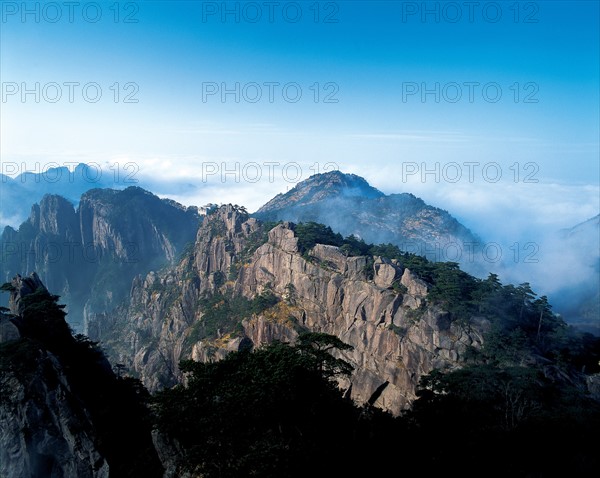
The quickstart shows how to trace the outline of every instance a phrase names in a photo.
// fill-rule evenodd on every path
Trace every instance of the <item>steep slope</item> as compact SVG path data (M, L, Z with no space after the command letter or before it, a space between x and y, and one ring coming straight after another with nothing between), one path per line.
M109 467L104 456L96 449L97 436L88 414L74 396L63 368L54 355L46 351L34 348L28 349L21 344L18 348L1 344L3 359L14 353L16 362L17 356L27 352L29 363L19 365L19 369L14 371L2 364L0 383L2 402L0 409L0 475L29 477L46 476L89 477L109 477Z
M72 336L65 321L62 307L56 304L57 296L52 296L35 273L28 277L17 276L2 288L10 291L10 314L0 313L0 395L0 475L25 477L102 478L124 476L160 476L160 464L152 443L149 425L146 421L147 413L139 403L134 382L116 377L102 352L85 338Z
M60 476L109 477L109 468L105 458L97 449L97 435L88 413L73 393L63 367L56 356L40 345L22 338L21 333L13 321L25 310L22 303L24 297L33 293L39 288L45 288L35 273L29 278L15 278L12 283L11 309L12 315L0 313L0 325L4 333L0 338L0 394L2 398L0 410L0 476Z
M482 242L447 212L426 204L420 199L408 193L387 195L370 186L364 179L354 175L334 171L327 173L314 175L298 184L287 193L278 195L259 209L254 215L260 219L268 221L316 222L325 224L345 236L354 235L372 243L392 243L406 250L437 261L450 260L458 262L474 261L469 255L474 243Z
M420 376L433 369L458 366L469 346L479 347L486 322L478 319L463 326L440 307L426 304L430 285L397 261L362 256L346 257L337 247L317 245L309 251L300 251L293 223L280 224L269 231L256 220L233 206L224 206L205 218L199 231L194 249L176 267L137 278L132 285L130 303L112 314L94 317L89 326L90 336L95 340L101 340L112 356L129 365L151 390L177 383L182 378L177 366L179 359L192 358L205 361L223 356L229 351L279 340L294 340L299 330L319 331L335 335L355 348L341 355L356 368L351 380L343 385L350 396L360 403L368 402L397 413L411 402Z
M122 191L97 189L89 191L82 196L77 210L65 199L60 196L45 195L39 205L32 206L30 218L21 225L18 232L8 226L0 237L0 280L5 281L21 271L37 271L48 286L64 297L73 324L85 322L85 317L92 312L100 312L111 308L125 298L133 277L173 261L189 242L193 242L199 223L197 208L186 208L170 200L163 200L135 186Z

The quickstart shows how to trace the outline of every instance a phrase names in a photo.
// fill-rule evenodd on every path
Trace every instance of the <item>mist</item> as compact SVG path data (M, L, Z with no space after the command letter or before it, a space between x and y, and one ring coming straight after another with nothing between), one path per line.
M438 250L427 250L421 243L395 237L392 230L385 231L385 221L377 228L369 228L368 219L361 221L362 213L370 214L369 209L356 198L373 191L345 191L343 195L322 205L313 204L311 214L344 235L354 234L374 243L395 243L405 250L437 260L457 261L464 270L483 279L490 273L496 273L504 283L518 284L528 282L536 293L548 296L554 311L575 322L600 324L598 308L600 281L600 229L598 223L598 200L600 188L589 184L566 184L556 181L530 183L498 182L451 183L424 181L418 175L402 178L397 169L350 166L348 171L366 178L372 186L387 194L394 194L400 209L404 203L399 193L410 193L432 206L446 211L459 221L455 237L440 238ZM27 218L32 204L48 192L66 195L75 205L79 194L96 187L111 187L117 189L135 185L151 191L160 197L173 199L187 206L201 206L208 203L232 203L246 206L250 211L255 210L279 193L286 193L295 183L280 174L251 183L242 176L216 174L208 180L192 171L185 178L176 169L164 174L138 174L129 181L122 174L117 182L112 170L103 170L102 181L89 181L90 174L78 166L79 174L63 174L71 180L66 186L29 175L25 181L17 177L3 186L0 225L17 227ZM338 213L343 205L347 205L354 200L361 212L355 219ZM464 225L477 239L475 246L460 242L460 225ZM313 172L309 163L301 165L301 179L306 179Z

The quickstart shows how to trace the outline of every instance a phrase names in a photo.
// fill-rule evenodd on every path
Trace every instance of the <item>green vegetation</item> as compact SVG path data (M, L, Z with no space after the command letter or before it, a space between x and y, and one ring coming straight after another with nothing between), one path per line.
M398 335L402 337L406 335L407 331L408 330L404 327L397 326L391 323L386 327Z
M409 309L406 311L406 315L412 324L414 324L417 322L422 318L426 311L426 306L425 302L421 302L421 304L415 309Z
M465 450L469 450L471 468L482 469L489 463L496 463L494 472L501 476L592 476L599 463L594 444L600 422L600 403L587 396L584 373L600 373L600 339L568 328L560 318L552 314L545 297L537 297L528 284L502 286L495 275L491 274L486 280L474 282L475 287L461 292L473 300L464 304L464 313L477 313L490 319L491 329L485 336L483 349L469 351L467 364L462 369L446 372L436 370L422 378L417 400L407 417L417 440L453 431L453 439L444 446L431 451L432 474L441 473L445 462ZM545 452L538 457L530 448L532 443Z
M396 259L401 266L410 269L425 280L431 281L431 275L436 263L432 263L423 257L410 253L401 251L398 246L391 244L385 244L375 245L366 243L352 235L344 238L339 233L334 233L330 227L314 222L295 224L295 233L298 238L298 245L301 253L305 254L317 244L331 245L339 247L341 252L347 256L379 256L391 259Z
M5 283L0 286L0 291L9 292L11 292L15 290L14 286L11 286L13 285L9 283Z
M406 294L408 292L408 288L405 286L401 284L400 280L397 280L392 283L392 290L397 293L397 294L402 295Z
M16 340L5 342L0 344L0 374L9 373L13 373L21 380L26 380L31 377L37 368L39 358L40 354L40 350L33 341L25 339ZM0 397L11 392L0 390Z
M371 409L372 418L345 399L330 378L348 373L351 369L348 364L331 356L328 352L349 347L336 338L325 334L309 334L301 337L297 346L281 343L274 343L257 350L232 353L217 363L182 362L181 367L188 375L187 384L157 393L155 400L158 428L166 435L177 440L182 450L181 460L183 468L208 478L253 476L266 477L353 476L383 469L380 459L372 460L377 450L392 451L392 434L385 443L376 442L375 437L384 439L384 433L378 430L380 414ZM349 452L360 449L363 460L341 458ZM387 416L385 422L389 426L394 420Z
M195 328L196 336L190 338L195 342L207 338L215 338L220 335L233 332L240 332L241 321L251 315L251 301L241 296L217 294L212 297L201 299L198 305L203 312L203 316Z
M315 222L299 223L295 227L295 233L298 238L298 247L301 254L305 254L317 244L340 246L344 244L343 237L338 233L334 233L330 227Z
M215 338L227 334L240 335L243 331L241 323L244 319L249 318L254 314L259 314L276 304L279 299L271 290L267 289L250 300L242 296L227 293L223 294L219 293L199 300L198 305L203 312L201 320L195 323L186 342L188 346L206 338Z
M405 418L410 425L409 432L417 442L431 436L446 436L450 431L452 439L444 442L443 446L430 449L428 454L416 458L430 460L429 472L435 475L443 472L446 463L467 450L472 471L484 469L494 462L494 476L595 476L599 463L597 449L597 431L600 424L600 404L584 394L581 381L571 376L558 374L552 365L507 366L501 367L490 364L475 364L446 374L436 370L423 378L417 400ZM544 450L541 455L535 450Z
M209 477L263 476L267 477L336 476L360 477L384 474L399 449L413 461L427 467L427 475L442 475L459 455L469 465L461 468L461 475L477 477L493 462L492 476L518 476L594 476L598 463L595 438L600 421L600 405L583 393L581 378L573 368L584 362L589 366L598 359L598 341L586 336L583 347L562 369L545 359L533 364L525 348L526 334L516 341L520 351L510 360L495 347L473 356L469 365L450 372L436 370L422 378L414 407L398 419L368 406L360 408L343 398L332 379L352 373L350 365L329 353L350 348L335 337L319 333L302 334L295 345L275 343L257 350L232 353L219 363L182 362L181 367L188 375L187 385L180 385L157 394L154 400L158 429L181 445L180 464L183 469ZM350 450L361 450L349 460L339 459ZM550 453L537 456L538 445ZM527 366L517 364L526 360Z
M467 324L472 316L485 316L496 322L505 320L509 322L516 317L520 325L530 332L535 329L539 344L547 335L566 325L552 314L546 297L537 297L527 282L516 287L512 285L502 286L497 275L492 274L485 280L478 279L461 270L458 264L453 262L432 262L423 257L403 251L393 244L372 245L352 236L345 238L333 232L331 228L314 222L296 224L295 229L300 251L305 257L316 244L333 245L339 247L341 252L348 256L367 256L365 273L368 280L373 278L373 257L378 256L393 260L401 267L410 269L415 275L429 284L430 288L427 299L427 303L437 305L451 313L452 320L457 320ZM405 293L407 288L396 282L392 287L397 293Z
M224 222L218 219L209 219L207 225L209 228L210 233L210 237L224 237L227 232L227 228Z

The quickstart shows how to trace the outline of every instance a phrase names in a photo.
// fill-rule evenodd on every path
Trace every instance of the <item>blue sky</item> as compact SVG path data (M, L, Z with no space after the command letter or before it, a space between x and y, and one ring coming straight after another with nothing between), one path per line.
M32 12L23 17L21 2L2 2L0 72L3 90L1 109L1 161L35 168L36 163L94 162L105 165L137 163L139 179L151 177L163 184L156 191L189 204L232 202L245 204L252 210L316 171L334 167L361 175L385 192L412 192L430 203L446 209L481 234L508 241L532 235L531 229L550 230L575 224L599 213L600 52L598 1L482 2L470 12L464 2L281 2L273 7L273 22L269 21L269 6L263 2L110 2L98 2L101 19L92 23L98 12L86 2L75 8L70 22L68 5L26 2ZM248 163L259 164L262 175L258 182L245 181ZM101 99L93 104L94 87L82 95L82 86L94 82L102 89ZM33 94L21 97L22 84L33 90L40 83L39 103ZM222 85L233 90L240 83L239 103L233 93L221 98ZM73 101L69 102L67 82L75 82ZM488 179L498 168L503 176L497 183ZM465 163L476 163L471 182ZM434 91L438 83L440 92L421 96L422 87ZM55 82L61 87L62 98L55 102L56 94ZM239 14L222 15L222 5ZM256 84L261 88L262 99L252 103L257 94ZM440 172L423 177L422 168ZM422 6L438 12L423 16ZM223 166L237 172L223 177ZM290 101L298 90L303 94L297 102ZM273 102L269 101L269 84L273 84ZM455 180L457 163L460 167L460 180ZM218 93L202 96L216 86ZM127 94L137 103L124 102ZM262 17L254 22L259 7Z

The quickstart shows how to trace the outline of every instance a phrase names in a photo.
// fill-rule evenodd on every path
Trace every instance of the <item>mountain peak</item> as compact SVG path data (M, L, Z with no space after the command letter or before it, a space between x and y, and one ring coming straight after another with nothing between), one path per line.
M341 189L350 190L350 195L355 195L370 198L384 196L382 192L370 185L365 179L360 176L336 170L325 173L318 173L311 176L306 180L299 183L296 187L302 186L305 187L313 185L321 185L325 186L332 185L336 185ZM358 194L351 194L354 192Z
M371 199L385 196L382 192L372 186L363 178L353 174L348 174L337 170L332 172L314 174L307 179L299 183L289 191L283 194L279 194L259 209L257 213L263 213L289 206L307 205L321 201L324 199L343 198L352 198Z
M405 250L422 255L429 254L429 258L437 261L446 259L441 251L446 243L480 242L478 238L447 212L429 205L419 198L409 193L386 195L373 187L362 177L337 171L322 174L316 174L299 183L292 189L284 194L279 194L257 211L255 217L267 221L316 222L328 225L335 231L345 236L353 235L371 243L393 243Z

